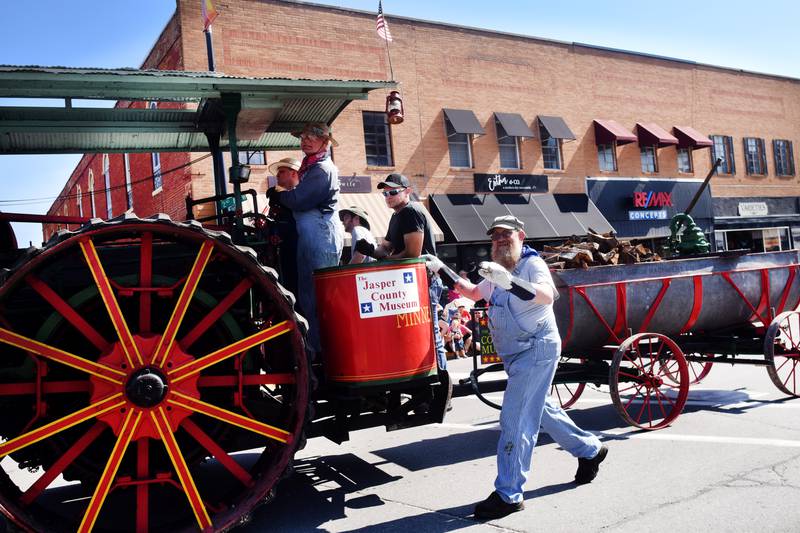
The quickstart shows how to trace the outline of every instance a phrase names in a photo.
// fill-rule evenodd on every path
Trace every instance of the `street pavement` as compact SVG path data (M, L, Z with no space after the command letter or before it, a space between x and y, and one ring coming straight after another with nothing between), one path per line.
M800 399L788 399L775 388L762 367L715 365L702 384L692 386L685 411L669 428L647 433L626 426L614 409L606 387L588 386L580 401L568 412L579 425L598 434L611 450L594 483L578 487L571 482L578 462L543 433L535 450L533 468L525 491L526 509L499 520L479 523L470 517L475 503L490 494L494 477L498 413L473 397L453 399L454 408L444 423L391 432L378 428L351 433L351 441L338 445L321 438L311 440L297 456L295 475L283 481L274 500L253 513L250 522L239 531L411 531L415 533L454 531L559 531L668 532L681 531L726 532L740 531L779 532L800 530L800 507L794 503L800 495ZM450 361L450 369L458 378L467 376L472 361ZM491 394L499 401L503 394Z

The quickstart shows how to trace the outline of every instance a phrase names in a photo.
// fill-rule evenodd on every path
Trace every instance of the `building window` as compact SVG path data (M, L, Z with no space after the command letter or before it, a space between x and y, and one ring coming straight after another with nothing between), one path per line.
M711 138L713 144L711 152L712 166L717 158L721 158L722 162L719 167L718 172L721 174L735 174L735 162L734 157L732 137L728 136L712 135Z
M775 166L775 172L777 176L794 176L795 172L792 142L787 140L773 140L773 147Z
M131 175L130 167L129 154L123 154L124 166L125 178L126 196L126 200L127 210L131 210L133 207L133 195Z
M562 168L561 139L551 137L549 133L540 122L539 125L540 138L543 160L543 165L545 169L554 170L561 170Z
M266 165L265 151L239 151L238 153L239 163L247 165Z
M161 189L163 184L163 178L161 174L161 167L160 154L155 152L151 154L152 168L153 190L157 191ZM157 109L157 102L150 102L148 106L151 109Z
M601 144L597 145L599 167L600 171L605 171L610 172L617 171L616 150L616 146L614 142L607 144Z
M501 169L520 169L519 144L518 137L508 135L500 122L495 117L495 123L497 139L499 149L500 165Z
M748 250L756 252L766 252L792 249L791 235L788 227L775 227L773 228L760 228L736 230L715 231L715 239L717 244L718 250Z
M445 114L444 118L446 129L450 158L450 163L451 167L460 168L472 168L471 139L470 134L457 133Z
M677 155L678 171L684 173L692 173L693 171L692 150L689 148L677 148Z
M656 146L640 146L641 158L641 167L643 173L658 173L658 168Z
M90 215L92 218L95 217L96 211L95 199L94 186L94 176L92 170L89 170L88 177L88 191L90 198L90 204L91 210Z
M362 114L366 159L367 166L394 166L393 160L391 134L391 130L385 113L364 111Z
M108 154L104 154L102 162L104 179L105 193L107 212L107 218L113 218L113 213L111 195L110 170L110 163Z
M82 193L80 185L78 185L77 188L77 194L76 192L77 200L77 204L78 216L82 217L83 215L82 198Z
M743 138L746 168L746 173L750 175L767 175L765 148L763 139L759 138Z

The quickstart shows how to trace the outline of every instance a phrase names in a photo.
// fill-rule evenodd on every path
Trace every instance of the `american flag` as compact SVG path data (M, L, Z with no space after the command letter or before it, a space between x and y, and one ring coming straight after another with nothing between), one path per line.
M380 0L379 1L378 13L376 21L376 29L378 36L387 41L392 42L393 40L390 31L386 22L384 18L382 8L382 4Z

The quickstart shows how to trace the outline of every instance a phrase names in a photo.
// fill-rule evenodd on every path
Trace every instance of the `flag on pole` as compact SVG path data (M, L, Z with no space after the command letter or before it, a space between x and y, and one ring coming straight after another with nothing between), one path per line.
M212 0L201 0L201 6L202 16L204 24L204 31L207 31L218 15L218 12L215 7Z
M376 23L376 29L378 36L387 41L392 42L393 40L386 21L383 16L382 5L381 1L379 0L378 13Z

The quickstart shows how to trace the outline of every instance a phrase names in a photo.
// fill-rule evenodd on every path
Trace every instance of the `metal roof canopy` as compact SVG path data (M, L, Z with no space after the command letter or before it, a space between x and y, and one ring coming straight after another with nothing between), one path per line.
M308 122L331 123L352 100L367 98L370 90L396 87L395 81L323 80L234 77L215 72L159 71L5 66L0 66L0 98L57 98L65 101L63 106L22 107L0 106L0 154L211 151L207 135L222 135L220 148L228 149L226 108L239 107L236 117L236 147L241 150L281 150L298 148L300 142L289 134ZM127 107L131 101L150 101L196 104L187 108L142 109ZM72 108L72 99L120 101L112 108Z

